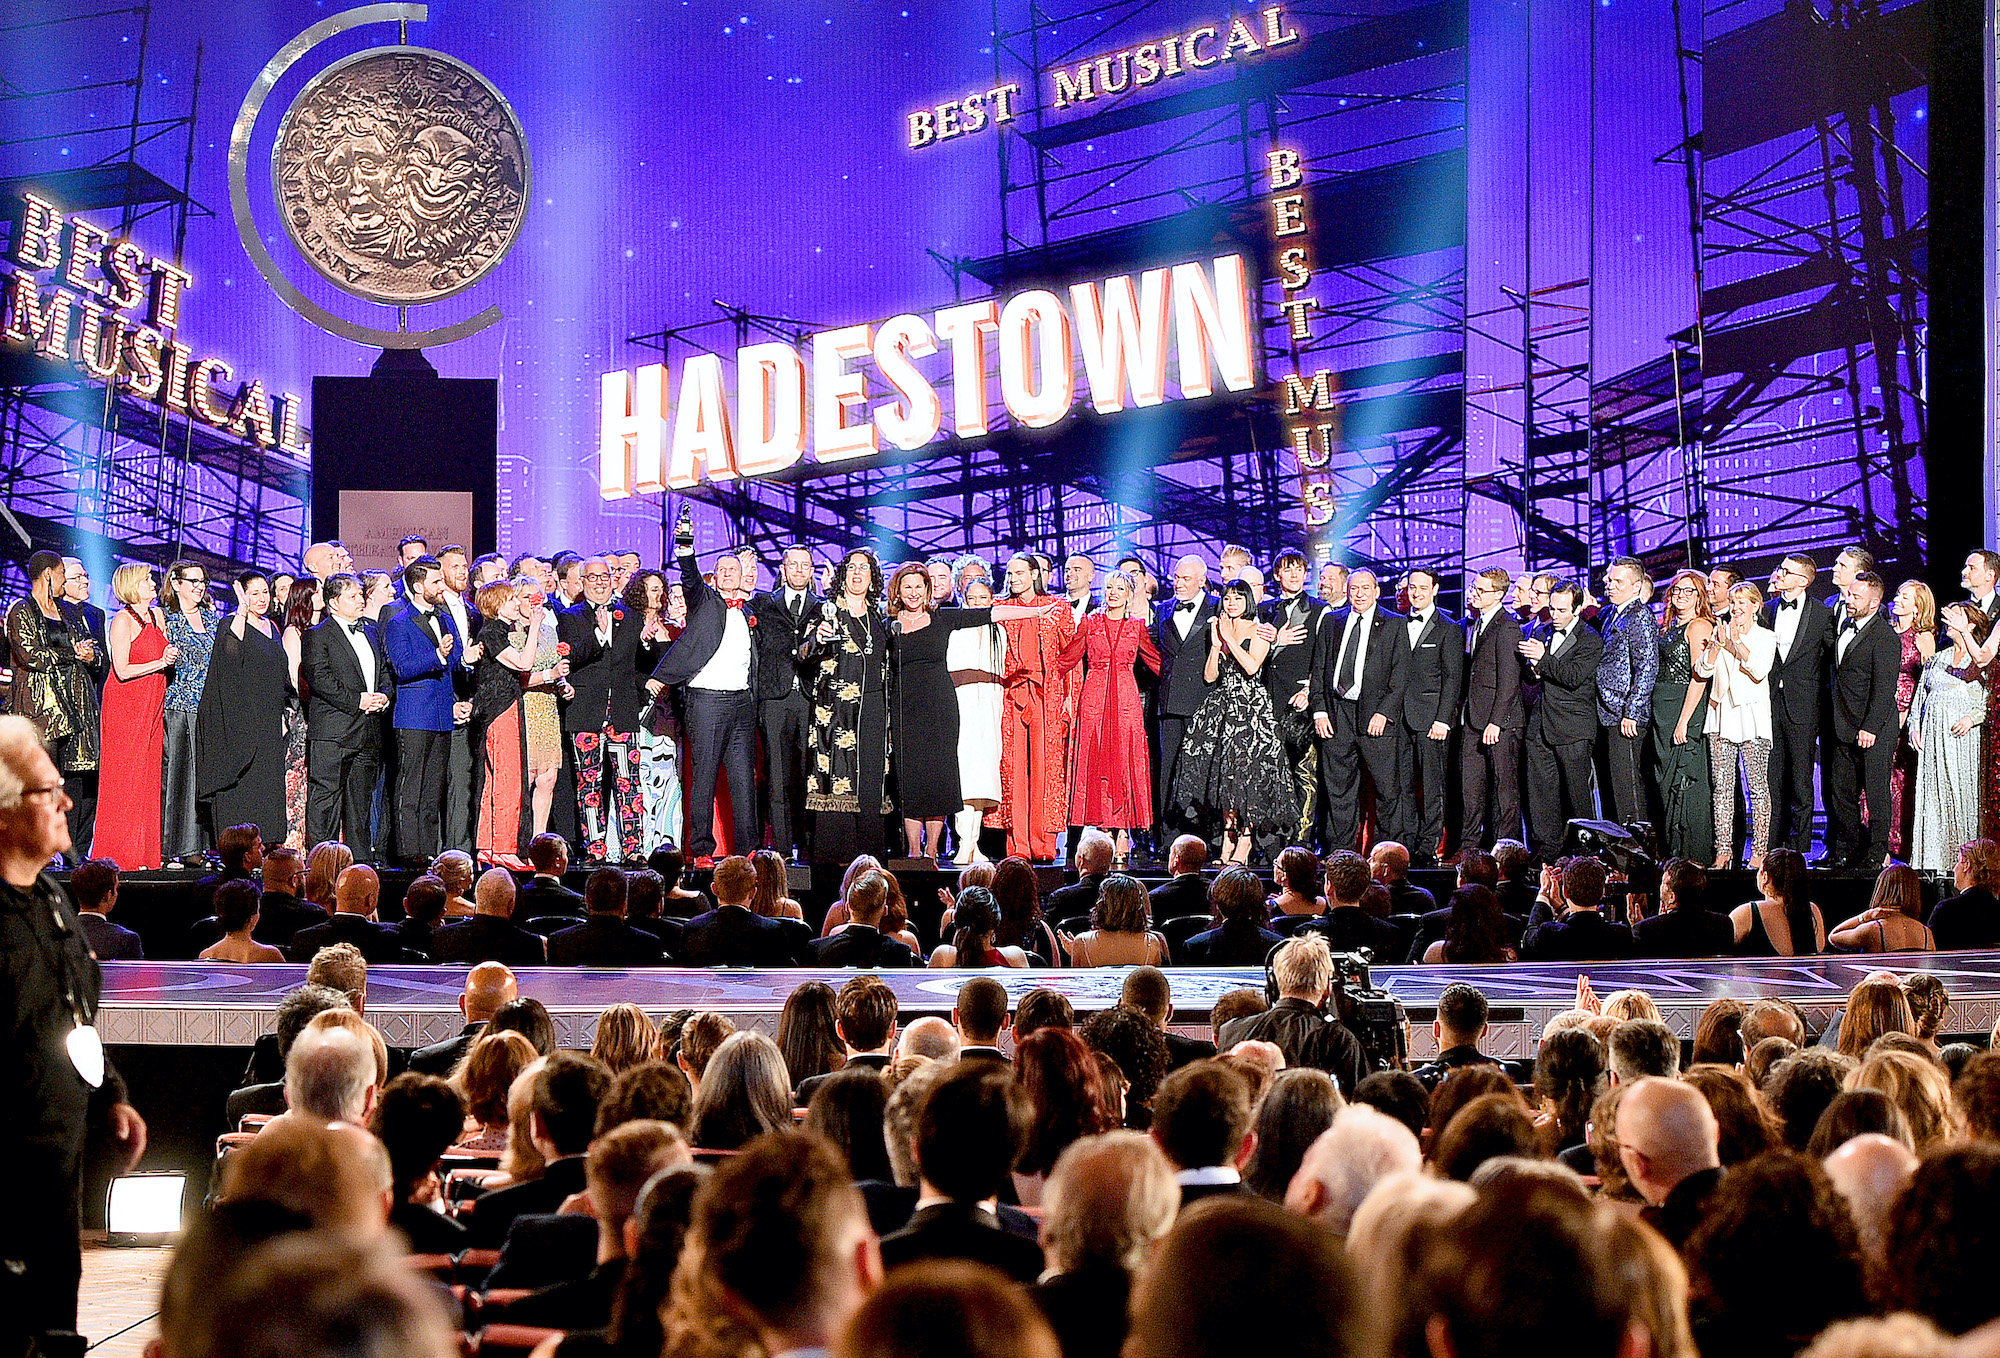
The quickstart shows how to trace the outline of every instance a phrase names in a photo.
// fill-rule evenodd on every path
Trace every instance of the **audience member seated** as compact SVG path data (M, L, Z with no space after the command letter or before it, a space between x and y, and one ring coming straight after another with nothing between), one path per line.
M1767 855L1755 878L1761 898L1735 908L1730 914L1738 956L1798 956L1825 951L1826 930L1819 908L1805 897L1805 859L1790 849L1776 849Z
M1171 1166L1151 1138L1138 1132L1112 1131L1075 1140L1057 1159L1044 1192L1043 1246L1049 1271L1031 1292L1058 1338L1064 1358L1118 1358L1128 1327L1128 1299L1133 1280L1144 1270L1156 1244L1171 1227L1178 1211L1179 1194Z
M263 862L264 847L259 829L255 824L244 824L224 828L217 832L215 853L220 865L217 872L203 876L194 883L195 915L213 914L211 901L214 890L224 881L237 880L256 882ZM326 879L326 905L331 906L333 877ZM353 862L350 853L342 867Z
M1942 1052L1936 1037L1950 1014L1950 996L1942 980L1930 971L1913 971L1905 974L1899 979L1915 1025L1911 1032L1934 1052Z
M1450 1072L1464 1066L1486 1064L1508 1069L1507 1064L1480 1051L1478 1044L1488 1035L1490 1008L1486 996L1474 986L1454 982L1440 994L1432 1029L1439 1056L1412 1072L1427 1090L1434 1090Z
M373 867L357 863L342 871L335 884L336 911L327 922L300 929L293 937L290 954L294 962L308 961L322 948L339 943L351 944L371 963L391 963L404 960L406 955L396 933L375 920L381 880Z
M588 916L582 924L550 934L546 945L551 965L610 967L640 967L664 965L666 960L658 939L626 922L627 878L620 869L600 866L587 877L584 898Z
M691 1085L679 1069L663 1060L650 1060L618 1072L600 1105L594 1131L598 1136L627 1122L644 1120L666 1122L678 1128L687 1127L691 1115L693 1098Z
M1301 923L1320 914L1324 904L1318 895L1320 870L1319 859L1311 850L1300 846L1290 846L1280 851L1272 863L1272 878L1277 891L1265 899L1269 926L1282 936Z
M1498 898L1487 886L1472 884L1460 887L1452 894L1444 936L1428 945L1420 959L1423 964L1500 964L1516 960L1515 950L1509 941L1515 934L1514 928L1501 911Z
M1865 1133L1848 1139L1822 1159L1829 1178L1844 1201L1854 1225L1870 1294L1879 1300L1888 1292L1886 1275L1889 1214L1907 1188L1920 1161L1905 1143L1879 1133Z
M1226 1025L1236 1019L1262 1013L1269 1007L1262 990L1244 987L1228 991L1215 999L1211 1006L1211 1035L1219 1048L1221 1031Z
M403 899L404 918L389 928L407 954L430 960L433 956L435 931L444 916L451 896L443 879L428 874L413 879Z
M1603 863L1593 857L1575 858L1559 876L1553 868L1544 875L1544 900L1553 918L1530 925L1523 937L1519 956L1530 961L1582 961L1623 959L1633 956L1635 944L1629 929L1610 923L1601 912L1609 874Z
M1225 1051L1246 1040L1270 1041L1281 1049L1289 1066L1308 1066L1326 1071L1334 1077L1345 1097L1368 1070L1361 1046L1353 1034L1324 1008L1330 996L1333 980L1333 963L1326 940L1315 932L1290 939L1278 949L1270 965L1280 998L1271 1009L1229 1022L1219 1031L1218 1047ZM1331 857L1329 872L1348 870L1339 853ZM1331 874L1328 879L1330 893L1340 889Z
M1209 913L1209 894L1202 873L1208 858L1208 844L1200 836L1191 834L1177 837L1169 848L1166 865L1170 880L1148 892L1150 918L1163 921Z
M1171 983L1166 972L1154 967L1137 967L1128 972L1121 988L1119 1004L1137 1009L1161 1029L1168 1050L1168 1069L1172 1070L1196 1060L1217 1055L1215 1043L1173 1032L1168 1026L1173 1016Z
M950 1064L958 1059L960 1051L960 1039L956 1030L948 1020L937 1016L926 1016L917 1019L902 1030L896 1044L895 1060L921 1058Z
M1786 1039L1795 1047L1804 1046L1806 1031L1802 1013L1790 1002L1779 1000L1758 1000L1745 1013L1739 1030L1746 1057L1765 1039L1774 1037Z
M664 1341L661 1318L691 1219L696 1194L713 1172L706 1165L690 1164L655 1175L644 1187L625 1229L627 1262L624 1278L614 1297L609 1322L603 1331L571 1331L538 1347L532 1358L660 1358Z
M994 941L1001 924L1001 918L994 893L987 887L971 886L960 892L950 915L951 942L941 944L931 952L926 966L933 969L987 968L995 967L1024 968L1028 965L1027 955L1018 945L997 946Z
M1893 863L1878 874L1868 909L1836 925L1828 934L1828 943L1836 950L1855 952L1887 952L1928 951L1936 947L1931 929L1923 923L1924 908L1921 876L1912 867Z
M1216 927L1189 937L1182 946L1185 961L1190 966L1261 967L1272 949L1284 939L1266 927L1267 903L1261 881L1249 869L1227 868L1215 879L1208 897ZM1289 853L1305 853L1301 850L1285 850Z
M218 1201L225 1203L264 1202L301 1216L311 1228L334 1231L362 1240L377 1240L386 1233L393 1201L393 1173L386 1149L361 1121L301 1119L273 1120L253 1139L230 1153L223 1162Z
M1278 1070L1254 1097L1250 1156L1242 1168L1243 1182L1248 1191L1280 1204L1308 1149L1329 1126L1345 1104L1330 1076L1316 1069ZM1237 1065L1235 1053L1225 1063Z
M1310 932L1322 938L1331 950L1346 952L1367 949L1379 960L1392 961L1402 957L1408 945L1397 926L1369 912L1362 904L1364 895L1374 883L1368 860L1349 850L1340 850L1327 855L1322 864L1325 913L1291 931L1296 938Z
M957 1059L963 1061L989 1061L1005 1066L1010 1060L999 1046L1000 1038L1009 1030L1008 999L1006 988L988 976L970 979L960 987L954 998L951 1021L958 1038Z
M1825 1048L1806 1048L1774 1064L1761 1091L1781 1127L1785 1144L1794 1150L1805 1151L1820 1117L1840 1092L1848 1075L1859 1067L1854 1059Z
M457 1036L418 1049L410 1056L409 1069L419 1073L449 1076L458 1066L493 1016L501 1007L517 998L517 979L509 968L499 962L482 962L468 971L457 1005L465 1021Z
M1844 1054L1861 1060L1877 1039L1888 1033L1913 1033L1915 1022L1899 979L1891 972L1877 972L1867 975L1851 992L1845 1009L1837 1023L1830 1026L1820 1045L1831 1045Z
M1045 1027L1075 1028L1076 1024L1073 1007L1067 997L1047 988L1037 988L1026 993L1015 1007L1014 1024L1014 1036L1017 1045L1033 1032Z
M1105 877L1090 915L1091 928L1077 935L1058 933L1058 939L1072 967L1163 965L1169 960L1165 937L1152 931L1146 891L1137 880L1121 873Z
M308 983L287 993L278 1005L272 1046L278 1070L278 1079L244 1086L230 1093L225 1110L227 1129L234 1130L246 1114L277 1115L285 1110L284 1075L293 1046L310 1021L325 1010L349 1007L348 997L342 992L327 986Z
M322 841L311 849L305 860L305 874L300 892L306 902L320 908L328 918L334 913L336 883L340 873L355 862L352 852L345 844L336 841ZM228 861L225 853L225 871ZM256 827L239 827L252 830Z
M729 1036L715 1052L696 1091L689 1123L689 1134L697 1149L715 1151L735 1150L763 1133L792 1127L792 1087L776 1044L759 1031L740 1031Z
M1251 1127L1252 1090L1243 1074L1221 1060L1207 1060L1181 1068L1162 1081L1152 1104L1151 1134L1175 1169L1183 1209L1204 1197L1244 1192L1241 1170L1252 1150Z
M1014 1169L1015 1188L1022 1204L1031 1206L1044 1200L1044 1182L1062 1153L1077 1140L1118 1127L1121 1112L1105 1095L1093 1054L1080 1037L1068 1029L1049 1028L1037 1031L1017 1046L1014 1076L1028 1099L1031 1115L1023 1151Z
M1662 866L1656 914L1632 924L1635 957L1691 959L1728 956L1735 948L1734 929L1728 917L1706 908L1707 870L1702 864L1676 857Z
M1962 845L1954 868L1955 895L1941 901L1931 910L1928 921L1937 948L1946 950L1967 949L1989 949L2000 945L2000 844L1983 838Z
M779 1018L777 1041L790 1074L801 1084L812 1077L839 1069L845 1061L845 1052L837 1031L837 997L832 987L824 981L808 981L794 988L787 997Z
M328 1016L352 1015L352 1010L334 1009L314 1018L292 1045L287 1060L285 1087L287 1109L278 1121L346 1122L366 1126L379 1092L377 1059L366 1038L351 1029L322 1022Z
M1356 1105L1339 1110L1329 1127L1310 1144L1281 1201L1287 1209L1311 1219L1337 1237L1347 1239L1357 1212L1376 1187L1396 1175L1420 1173L1423 1161L1417 1136L1402 1123L1368 1106Z
M1723 1169L1783 1145L1781 1128L1744 1072L1727 1065L1705 1064L1691 1066L1680 1078L1704 1097L1718 1125L1718 1158Z
M998 1220L997 1200L1025 1144L1030 1108L1028 1097L1008 1073L985 1062L951 1069L930 1086L917 1109L914 1158L920 1185L916 1208L907 1225L881 1240L881 1258L887 1268L920 1260L963 1259L991 1266L1020 1283L1033 1283L1043 1270L1043 1253L1035 1241L1005 1231Z
M892 1182L894 1176L887 1148L885 1114L890 1091L887 1081L880 1072L858 1069L832 1073L816 1090L804 1114L803 1129L823 1136L843 1152L855 1182Z
M1502 900L1503 920L1506 932L1505 943L1511 947L1517 944L1526 918L1508 913L1504 898L1499 895L1500 873L1493 855L1475 847L1456 857L1456 888L1479 885L1495 891L1496 897ZM1431 945L1444 937L1452 912L1449 903L1444 908L1432 910L1420 916L1409 916L1392 921L1411 936L1403 961L1420 963Z
M1586 1031L1572 1027L1545 1038L1536 1054L1533 1087L1537 1111L1546 1116L1553 1131L1552 1148L1562 1162L1574 1168L1590 1166L1586 1135L1592 1105L1605 1071L1604 1047Z
M1371 1107L1404 1125L1420 1140L1428 1123L1430 1095L1420 1082L1406 1071L1378 1071L1371 1073L1358 1083L1351 1097L1351 1103Z
M1110 837L1100 830L1086 828L1079 837L1072 856L1072 863L1078 875L1077 882L1053 890L1043 902L1044 911L1050 919L1060 922L1092 915L1098 903L1101 887L1111 873L1115 855L1115 847Z
M117 902L120 882L119 865L109 858L94 858L79 864L71 874L70 894L77 907L79 928L92 952L99 961L144 960L144 950L138 934L111 921L108 917ZM247 960L284 960L280 958Z
M659 1035L644 1011L634 1004L620 1003L609 1007L600 1013L594 1028L591 1055L602 1063L614 1077L633 1066L655 1060L659 1054Z
M336 943L322 948L313 953L308 964L307 983L324 985L342 992L357 1015L365 1013L367 996L367 960L359 949L350 944Z
M628 1271L631 1219L641 1192L654 1176L692 1164L687 1143L678 1129L661 1121L629 1121L596 1137L586 1155L587 1222L594 1224L595 1259L585 1259L585 1271L550 1283L501 1309L498 1319L504 1323L568 1330L596 1330L610 1324L615 1297ZM527 1243L523 1232L548 1218L519 1218L509 1236L502 1264ZM561 1259L552 1261L552 1270L569 1275L575 1266ZM564 1228L572 1223L556 1219Z
M905 968L917 966L917 956L906 944L883 933L883 918L889 904L890 884L885 874L871 871L858 876L846 896L847 922L830 935L812 940L808 945L813 964L826 967Z
M920 1270L903 1270L889 1277L857 1311L829 1358L925 1358L928 1354L956 1358L1061 1358L1059 1343L1048 1323L1024 1292L988 1267L968 1262L944 1261Z
M544 939L512 923L517 911L517 892L513 877L504 868L491 868L480 875L474 888L476 914L471 918L449 922L436 929L434 960L440 963L474 964L497 961L511 968L543 965L547 957Z
M438 1169L443 1155L461 1135L465 1117L464 1105L451 1085L434 1076L405 1072L385 1086L372 1115L371 1128L389 1154L394 1200L389 1220L405 1236L413 1253L455 1254L468 1247L465 1228L436 1209L441 1199Z
M715 909L689 920L685 928L682 963L694 967L726 966L781 967L793 965L807 938L803 927L795 934L786 921L756 915L748 908L757 888L756 871L747 857L735 854L716 863L711 881L717 904Z
M727 1016L711 1012L703 1012L689 1016L679 1029L678 1050L672 1052L676 1064L688 1080L692 1091L698 1094L706 1068L723 1042L737 1031L736 1026Z
M1743 1064L1745 1050L1741 1035L1741 1025L1748 1008L1742 1001L1731 997L1723 997L1712 1001L1704 1007L1697 1019L1689 1064L1716 1063L1737 1068Z
M835 1006L835 1030L846 1056L841 1069L884 1070L890 1062L897 1031L898 1006L893 992L879 977L864 974L846 982L838 993ZM816 1089L829 1076L824 1074L803 1079L796 1089L799 1105L809 1104Z
M2000 1259L1993 1223L2000 1218L2000 1148L1983 1141L1945 1148L1921 1158L1906 1191L1890 1210L1887 1226L1884 1300L1889 1308L1910 1311L1926 1317L1950 1334L1964 1334L2000 1315L2000 1298L1992 1287L1993 1272Z
M562 836L551 832L535 835L529 844L528 857L532 870L531 878L519 887L517 912L522 920L564 916L581 917L584 912L584 898L564 885L562 880L570 861L570 846Z
M478 869L473 856L461 850L448 849L436 856L429 866L426 875L434 876L445 885L447 894L445 917L455 919L471 917L476 911L476 903L471 898Z
M223 936L199 954L199 960L241 964L277 964L286 960L281 950L255 941L253 934L259 918L260 896L255 886L247 881L234 880L219 885L212 898L217 924ZM96 916L82 914L80 920L86 922ZM79 876L90 865L78 869Z
M571 1195L584 1191L584 1156L593 1134L598 1106L610 1087L610 1076L601 1063L583 1054L560 1050L546 1058L530 1079L526 1137L545 1162L543 1173L536 1179L487 1193L476 1201L469 1227L475 1247L496 1248L502 1245L516 1217L556 1212Z
M1704 1204L1723 1177L1719 1147L1720 1129L1707 1100L1695 1088L1674 1079L1647 1076L1633 1082L1618 1104L1618 1151L1627 1178L1649 1205L1642 1217L1678 1250L1700 1221Z
M647 868L627 873L626 921L636 929L651 935L659 941L666 956L676 957L682 944L684 921L664 917L665 884L659 873Z
M329 918L328 911L300 896L306 876L305 856L297 849L282 845L265 853L261 867L262 886L258 925L253 934L256 941L283 949L288 946L299 929L323 923Z
M1888 1094L1876 1089L1845 1089L1831 1101L1818 1120L1806 1149L1809 1155L1822 1160L1857 1135L1884 1135L1915 1151L1914 1137L1909 1124L1896 1102Z
M297 1232L277 1238L251 1253L224 1278L215 1279L214 1323L206 1352L245 1358L308 1358L339 1353L366 1353L380 1358L456 1358L462 1352L439 1291L409 1269L396 1251L378 1242L365 1245L331 1232Z
M1152 1100L1167 1069L1167 1047L1160 1029L1147 1016L1128 1006L1122 1005L1093 1014L1076 1030L1079 1037L1095 1052L1110 1060L1124 1083L1124 1105L1121 1125L1143 1130L1149 1125Z
M466 1124L456 1142L462 1150L499 1152L507 1147L510 1129L508 1095L515 1080L539 1057L530 1042L517 1031L500 1031L479 1037L449 1077L466 1111Z
M1498 1157L1541 1158L1546 1139L1534 1121L1523 1097L1510 1084L1504 1092L1483 1094L1468 1101L1454 1111L1448 1123L1439 1126L1435 1118L1429 1156L1433 1172L1444 1178L1470 1183L1483 1163ZM1453 1078L1462 1081L1474 1072L1468 1072Z
M1679 1040L1662 1022L1636 1018L1622 1021L1612 1030L1605 1044L1607 1072L1614 1083L1629 1083L1648 1076L1674 1079L1679 1073Z
M1410 882L1408 874L1412 864L1412 857L1406 846L1393 840L1379 840L1372 846L1369 857L1371 877L1389 892L1391 916L1423 916L1437 909L1437 901L1431 892Z
M1876 1089L1888 1096L1909 1124L1912 1148L1920 1155L1961 1135L1959 1114L1953 1104L1948 1076L1935 1057L1890 1048L1885 1041L1877 1044L1843 1082L1848 1090Z

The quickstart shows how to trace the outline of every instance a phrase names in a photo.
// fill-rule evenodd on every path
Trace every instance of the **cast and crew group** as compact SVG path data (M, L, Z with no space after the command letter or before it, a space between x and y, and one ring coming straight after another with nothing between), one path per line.
M1464 618L1439 608L1440 573L1418 566L1397 579L1284 550L1261 569L1241 547L1223 550L1219 573L1191 554L1158 579L1143 560L1015 554L998 573L977 555L885 566L865 547L831 560L793 546L768 565L747 547L701 560L684 517L672 573L642 567L638 553L481 555L408 537L396 571L358 571L340 542L313 543L296 573L247 570L220 582L197 561L117 567L108 619L81 562L42 552L28 563L33 592L7 609L13 710L35 721L71 792L74 851L138 870L196 858L222 826L256 824L267 845L344 841L362 861L426 864L445 848L518 869L530 838L553 829L591 862L636 862L673 843L697 866L768 843L784 854L843 864L861 854L1058 861L1086 826L1113 837L1118 865L1191 831L1215 841L1224 864L1270 861L1291 843L1331 851L1382 838L1405 843L1420 866L1514 837L1552 861L1576 817L1652 825L1656 852L1714 866L1758 865L1771 847L1810 852L1817 799L1827 811L1822 868L1870 872L1893 860L1948 874L1967 840L2000 837L1999 759L1984 722L1995 665L2000 554L1980 549L1964 559L1963 599L1941 604L1922 580L1887 585L1859 546L1837 555L1829 598L1811 556L1786 555L1762 587L1730 569L1678 571L1661 587L1637 558L1613 560L1600 583L1487 569L1470 578Z

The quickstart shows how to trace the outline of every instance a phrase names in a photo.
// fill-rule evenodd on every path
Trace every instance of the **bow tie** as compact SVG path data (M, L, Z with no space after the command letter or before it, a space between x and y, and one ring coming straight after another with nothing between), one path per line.
M1800 608L1801 601L1796 599L1790 600L1780 599L1777 604L1777 611L1781 612Z
M1853 617L1844 618L1841 627L1842 632L1852 631L1858 629L1859 620Z
M743 606L743 601L739 599L724 599L725 607L732 609L740 610Z
M1199 606L1199 601L1182 601L1175 604L1175 614L1191 613L1197 610Z
M348 630L353 634L359 636L366 636L365 624L359 621L357 621L348 625Z

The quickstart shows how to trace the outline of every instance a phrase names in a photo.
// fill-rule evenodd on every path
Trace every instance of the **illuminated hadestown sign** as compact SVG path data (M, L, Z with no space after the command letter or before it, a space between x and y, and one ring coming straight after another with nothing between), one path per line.
M721 356L697 353L682 362L676 377L662 364L605 373L601 380L600 493L606 500L782 471L800 463L809 449L820 465L865 457L889 447L915 451L936 439L944 427L947 402L926 370L928 359L948 349L950 430L962 439L991 433L988 359L996 345L1000 401L1013 424L1033 428L1053 426L1070 414L1083 390L1092 408L1104 414L1254 387L1256 379L1249 285L1243 256L1230 255L1070 286L1066 296L1040 289L941 308L928 319L912 314L815 333L803 348L775 340L743 346L735 353L735 400L730 400ZM1167 376L1170 348L1177 382L1170 388Z
M30 191L21 196L9 261L16 268L6 277L4 322L0 322L0 342L78 367L93 380L122 384L135 395L266 448L275 446L302 457L309 453L298 395L270 393L261 379L238 383L232 365L217 357L201 357L180 338L183 295L195 286L191 276L171 263ZM46 284L35 276L42 271L55 271Z

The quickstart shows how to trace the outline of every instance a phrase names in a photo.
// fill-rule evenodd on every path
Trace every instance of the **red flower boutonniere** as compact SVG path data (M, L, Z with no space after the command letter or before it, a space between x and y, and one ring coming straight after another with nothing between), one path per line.
M559 641L556 646L556 652L560 658L567 658L571 650L569 643Z

